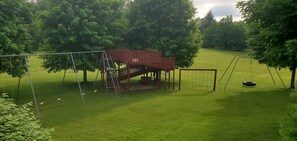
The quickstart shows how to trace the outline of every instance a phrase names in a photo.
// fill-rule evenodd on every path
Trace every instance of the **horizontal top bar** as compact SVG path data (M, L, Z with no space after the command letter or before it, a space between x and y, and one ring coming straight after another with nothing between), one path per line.
M78 54L93 53L105 53L105 51L84 51L82 52L71 52L55 53L43 53L31 54L27 54L11 55L0 55L0 58L11 57L19 57L34 56L39 56L54 55L63 55Z
M182 71L217 71L217 69L179 69Z

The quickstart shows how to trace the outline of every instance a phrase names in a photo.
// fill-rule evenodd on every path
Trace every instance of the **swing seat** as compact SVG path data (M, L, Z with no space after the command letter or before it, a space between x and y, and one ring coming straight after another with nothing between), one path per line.
M245 82L244 80L243 85L248 86L256 86L256 82L246 81Z

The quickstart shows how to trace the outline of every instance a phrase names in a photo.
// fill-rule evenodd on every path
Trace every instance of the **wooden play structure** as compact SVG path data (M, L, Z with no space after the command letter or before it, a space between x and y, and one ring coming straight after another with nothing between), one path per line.
M137 50L119 49L115 49L113 50L106 50L107 56L104 58L105 62L113 62L111 64L116 64L118 65L113 65L106 66L111 69L106 70L106 82L107 86L113 88L117 87L121 90L132 90L141 89L145 86L143 85L137 88L132 86L131 78L135 77L140 76L139 83L146 84L152 82L156 84L154 88L161 88L162 83L161 82L162 77L161 76L163 71L164 77L164 83L165 89L170 88L171 82L170 72L173 71L172 79L173 83L173 89L174 87L174 82L175 58L163 58L161 55L161 51ZM104 78L104 69L101 73L101 77ZM104 63L107 64L109 63Z

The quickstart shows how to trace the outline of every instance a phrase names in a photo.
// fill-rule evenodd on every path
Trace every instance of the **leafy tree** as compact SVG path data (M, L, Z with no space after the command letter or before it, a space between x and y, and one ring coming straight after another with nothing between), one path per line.
M202 34L204 34L204 31L209 27L216 23L217 23L215 19L214 18L213 13L212 15L212 11L209 11L205 17L201 19L201 24L200 29Z
M245 30L242 22L233 22L232 16L228 16L224 18L223 18L217 23L213 24L205 30L203 38L203 42L202 47L207 48L218 48L230 50L234 50L238 51L243 50L246 48L246 42L245 44L246 39L245 34Z
M1 97L0 98L0 140L4 141L8 141L19 140L17 141L26 140L33 140L42 141L49 140L51 139L50 134L50 130L48 129L42 128L39 121L35 118L33 113L31 112L29 107L32 107L32 104L26 104L21 106L17 106L17 105Z
M294 89L295 87L296 60L292 59L295 58L294 53L287 53L292 51L296 46L295 42L289 40L293 40L297 39L297 25L297 15L296 11L297 7L297 4L295 0L250 0L248 1L243 1L238 3L236 7L240 8L246 23L248 24L248 44L254 51L252 55L261 63L264 63L270 66L281 68L288 68L292 71L291 83L290 88Z
M32 11L33 19L32 17L32 22L29 26L29 34L31 35L32 39L30 46L30 50L32 51L36 51L41 48L43 48L44 44L44 37L43 33L41 29L41 21L38 15L40 10L41 10L40 7L41 2L31 2L27 4L30 6L30 11Z
M126 21L123 12L125 1L123 0L58 0L60 1L52 0L45 1L49 4L47 11L44 11L42 15L43 25L43 29L46 35L47 41L47 46L46 50L50 52L66 52L89 51L96 51L108 48L115 48L122 42L122 34L125 30ZM81 57L77 64L80 66L84 65L85 67L77 69L83 70L84 77L84 81L87 82L87 70L94 71L95 68L93 59L98 59L91 56L85 58ZM54 61L58 59L52 56L47 56L43 66L50 71L60 71L62 67L57 67ZM66 58L62 58L62 62L64 65L67 61ZM73 65L68 65L68 68L62 68L65 69L69 68ZM81 64L85 62L87 64Z
M233 20L232 16L228 16L225 18L221 19L219 23L218 24L218 33L216 42L219 47L229 50L234 50L238 51L243 50L246 48L246 44L245 42L246 40L244 27L237 23L233 22Z
M214 48L218 46L217 43L216 39L217 40L218 39L217 35L218 31L218 25L219 24L215 23L213 24L207 28L205 30L203 36L203 40L202 47L205 48Z
M127 47L134 49L152 49L161 50L163 55L166 57L176 57L176 65L179 67L188 67L192 65L193 61L193 57L195 57L200 43L200 35L198 29L197 22L193 19L195 12L193 5L191 0L170 0L172 1L164 0L135 0L131 2L130 1L128 17L129 22L128 29L128 33L126 37L126 41L129 46Z
M29 52L29 46L31 41L31 37L28 31L28 28L32 18L32 14L27 3L23 0L1 0L0 3L0 55L15 55L20 54L24 52ZM24 58L16 57L11 57L9 58L0 58L0 73L7 73L15 77L20 77L24 72Z

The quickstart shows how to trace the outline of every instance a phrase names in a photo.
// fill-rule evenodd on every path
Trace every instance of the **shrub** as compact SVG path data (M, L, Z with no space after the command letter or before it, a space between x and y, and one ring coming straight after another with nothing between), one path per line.
M50 129L42 128L40 123L39 120L35 118L34 113L31 112L29 107L32 107L32 103L27 104L20 106L18 106L4 98L0 97L0 140L6 141L23 140L51 140L50 134L51 130Z
M297 104L292 104L287 108L289 108L288 112L284 118L281 122L280 124L280 128L279 133L280 131L281 140L286 141L296 141L297 139ZM294 99L297 99L296 94L293 94ZM295 101L296 103L296 100Z

